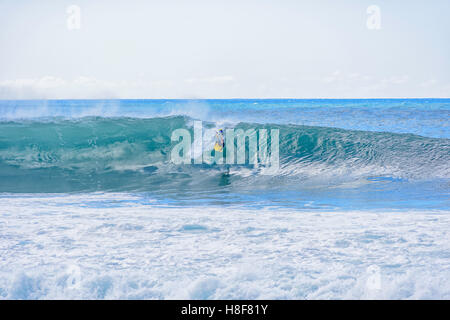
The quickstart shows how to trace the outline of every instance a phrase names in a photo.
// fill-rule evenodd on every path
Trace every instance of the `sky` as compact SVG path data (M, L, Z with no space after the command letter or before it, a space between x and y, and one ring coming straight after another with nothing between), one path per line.
M320 0L316 1L286 0L166 0L162 1L66 0L0 0L0 99L41 99L190 98L194 99L211 98L416 98L425 97L450 98L450 0L421 1L391 0Z

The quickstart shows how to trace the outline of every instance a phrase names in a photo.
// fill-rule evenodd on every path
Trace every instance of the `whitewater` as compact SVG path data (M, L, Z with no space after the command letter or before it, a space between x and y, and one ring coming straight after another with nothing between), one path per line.
M113 299L347 299L450 299L450 293L450 220L450 99L368 99L364 100L76 100L0 101L0 299ZM229 175L223 165L211 164L176 165L170 161L172 131L181 128L193 133L194 121L203 121L204 145L210 145L218 128L279 130L279 170L268 174L264 167L252 164L229 165Z

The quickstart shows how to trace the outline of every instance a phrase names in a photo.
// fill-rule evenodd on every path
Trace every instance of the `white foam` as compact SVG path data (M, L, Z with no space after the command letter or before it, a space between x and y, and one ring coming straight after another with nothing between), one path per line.
M0 299L72 299L76 298L99 299L163 299L182 298L205 299L283 299L376 298L397 299L450 298L450 244L449 240L450 212L438 211L364 212L360 211L328 212L233 208L207 207L185 208L167 208L155 206L151 202L136 195L99 193L78 195L0 195Z

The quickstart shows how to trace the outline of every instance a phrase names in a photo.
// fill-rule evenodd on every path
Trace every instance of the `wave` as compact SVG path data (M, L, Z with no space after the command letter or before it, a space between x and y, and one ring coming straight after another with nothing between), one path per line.
M260 124L242 122L234 125L234 129L279 129L279 170L267 175L264 166L250 165L230 165L228 174L224 174L224 166L211 164L176 165L170 162L170 153L176 142L171 141L171 134L175 129L184 128L193 133L193 119L186 116L171 116L149 119L121 117L114 118L86 117L74 119L65 119L6 121L0 122L0 192L44 192L149 191L157 193L182 192L213 192L228 188L240 189L253 188L282 188L344 185L377 179L422 180L450 178L450 139L430 138L409 134L402 134L348 130L332 128L296 125ZM218 123L204 122L204 132L210 135L218 128Z

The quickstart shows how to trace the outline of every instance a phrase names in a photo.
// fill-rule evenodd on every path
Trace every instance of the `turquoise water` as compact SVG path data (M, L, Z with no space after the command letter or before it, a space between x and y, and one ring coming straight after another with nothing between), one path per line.
M0 101L0 190L1 194L121 192L139 194L143 202L149 200L168 205L214 205L258 207L273 206L326 210L349 209L376 209L381 208L402 209L421 208L448 209L450 185L450 99L376 99L372 100L63 100L41 101ZM205 130L215 131L219 128L250 129L278 129L280 134L280 169L273 175L262 174L261 167L251 165L231 165L227 175L224 166L213 164L176 165L170 162L170 153L175 144L170 138L175 129L184 128L193 133L193 120L202 120Z
M398 299L450 299L449 193L450 189L450 99L420 99L414 100L123 100L0 101L0 299ZM279 168L271 171L264 165L175 164L170 162L170 154L177 142L170 141L172 132L181 128L193 135L196 120L203 121L203 147L212 148L215 130L222 129L279 129Z

